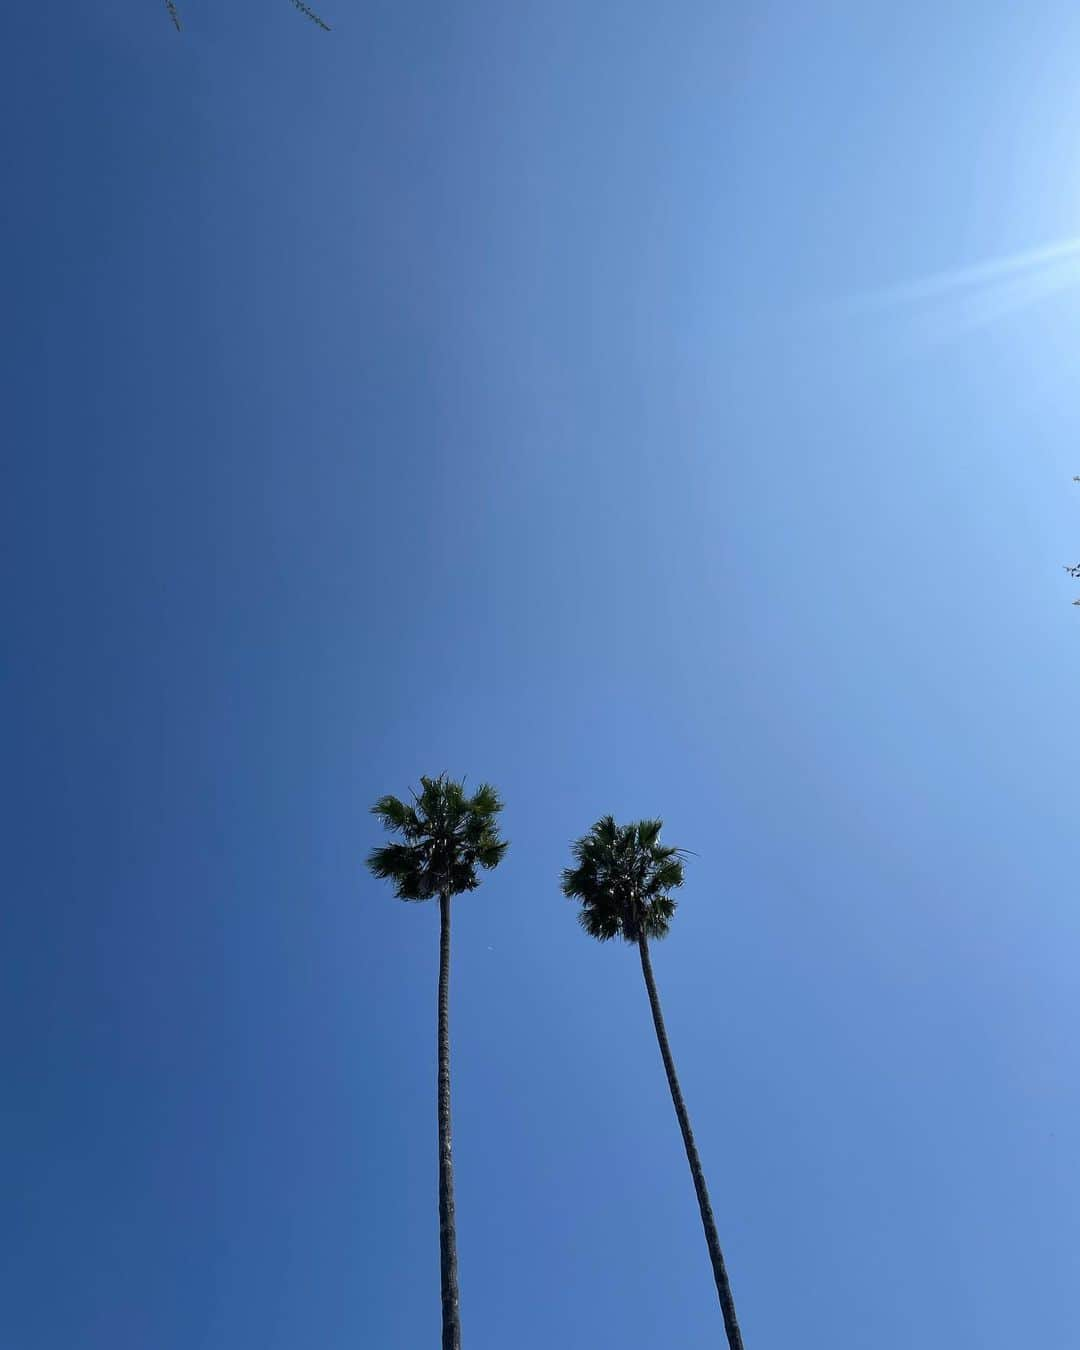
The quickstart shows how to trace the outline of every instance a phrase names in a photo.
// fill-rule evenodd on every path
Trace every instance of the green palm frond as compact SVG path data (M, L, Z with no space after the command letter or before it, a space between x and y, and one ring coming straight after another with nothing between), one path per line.
M503 808L503 803L496 789L490 784L482 783L471 799L472 810L479 816L492 817L498 814Z
M502 859L508 847L507 843L492 837L481 843L475 850L475 862L483 869L490 870L497 866Z
M371 809L387 830L398 835L401 841L371 850L367 864L375 877L392 881L397 897L403 900L427 900L441 893L459 894L479 887L477 868L491 870L501 861L509 845L499 835L498 816L504 806L495 789L484 783L470 798L463 784L444 775L420 778L420 791L412 793L411 805L392 795L382 796Z
M636 843L639 848L650 849L657 847L662 824L662 820L644 820L637 823L636 828Z
M368 867L376 877L393 881L398 898L415 901L430 899L434 893L431 887L430 878L426 873L414 849L407 845L394 843L373 849L368 856Z
M372 814L377 816L388 831L397 831L409 838L416 837L420 829L420 823L415 809L394 796L385 794L371 808Z
M605 816L571 846L574 865L562 873L563 894L582 903L578 921L589 935L603 942L620 936L634 943L641 933L652 939L666 936L677 905L670 893L683 885L684 871L681 850L660 843L661 820L642 821L619 827L612 816Z
M182 31L182 26L174 0L165 0L166 9L177 31Z

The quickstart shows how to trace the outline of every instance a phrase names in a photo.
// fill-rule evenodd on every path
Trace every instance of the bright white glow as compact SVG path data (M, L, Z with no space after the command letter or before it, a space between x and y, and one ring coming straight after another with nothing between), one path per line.
M929 277L869 293L852 301L856 307L877 307L916 303L923 300L931 300L964 290L980 289L1024 275L1039 276L1048 271L1074 275L1080 260L1080 238L1069 239L972 266L934 274Z
M1052 295L1080 286L1080 236L944 272L848 298L833 313L895 315L918 345L948 341L985 326Z

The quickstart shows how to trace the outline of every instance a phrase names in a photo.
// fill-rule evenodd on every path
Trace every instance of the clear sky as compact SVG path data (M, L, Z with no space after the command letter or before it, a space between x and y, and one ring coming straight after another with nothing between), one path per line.
M653 959L750 1350L1070 1350L1080 1276L1076 670L1080 617L1061 564L1080 561L1080 271L1072 254L996 265L1080 235L1080 16L1070 3L586 0L318 0L334 32L322 33L282 0L181 0L182 36L156 0L10 6L2 46L4 331L5 823L0 1345L9 1350L415 1350L438 1343L434 1077L437 911L399 903L364 874L372 799L442 770L499 785L512 849L501 870L456 908L453 990L456 1149L463 1322L467 1350L707 1350L722 1334L704 1244L634 952L588 942L557 887L569 840L601 814L663 816L670 841L695 850L676 926Z

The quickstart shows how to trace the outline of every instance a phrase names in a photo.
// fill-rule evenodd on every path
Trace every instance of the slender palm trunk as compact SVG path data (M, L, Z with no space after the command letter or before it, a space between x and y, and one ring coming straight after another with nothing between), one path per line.
M638 936L638 947L657 1037L694 1184L730 1350L743 1350L743 1343L736 1316L734 1302L703 1172L671 1052L655 982L645 933Z
M438 1008L438 1094L440 1256L442 1311L442 1350L460 1350L461 1344L451 1133L449 1010L450 946L450 895L443 892L440 896L440 962Z

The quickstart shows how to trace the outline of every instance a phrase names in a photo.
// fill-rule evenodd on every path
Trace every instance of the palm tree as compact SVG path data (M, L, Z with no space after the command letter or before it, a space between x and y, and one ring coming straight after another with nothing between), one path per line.
M379 799L371 810L388 830L399 835L401 841L373 849L366 862L375 877L392 881L397 899L422 902L439 896L441 922L437 1049L438 1055L437 1096L439 1178L440 1252L443 1350L460 1350L461 1344L451 1133L449 1003L451 897L479 887L478 868L494 869L504 856L508 843L500 839L497 818L503 804L494 788L483 783L471 797L465 794L464 784L442 775L436 778L421 777L421 792L408 804L390 794Z
M733 1298L705 1180L672 1056L650 959L648 940L666 937L677 905L670 893L684 882L683 851L660 843L661 820L647 820L619 827L612 816L604 817L571 846L575 865L562 873L563 894L582 903L578 921L589 935L603 942L618 937L637 945L659 1046L698 1201L730 1350L744 1350Z

